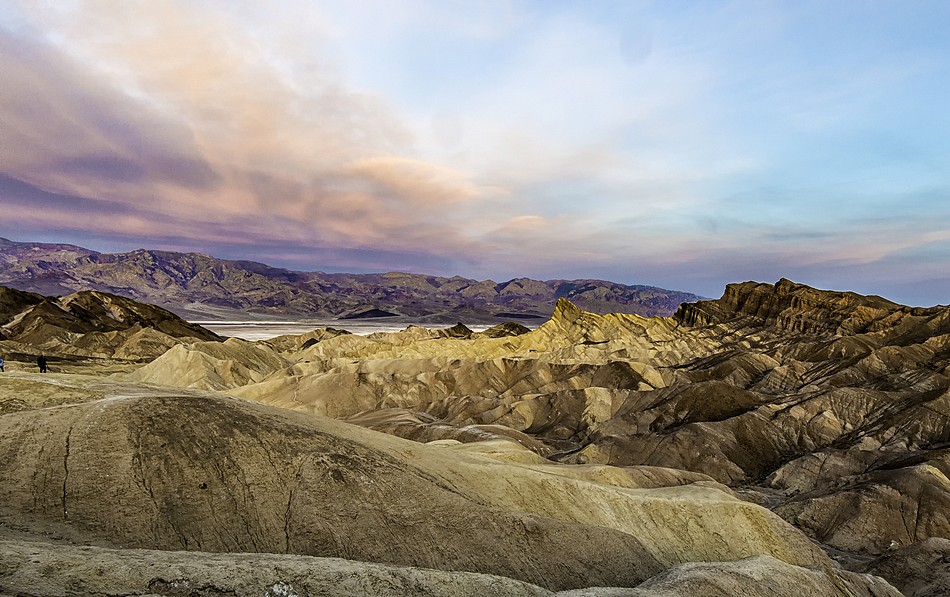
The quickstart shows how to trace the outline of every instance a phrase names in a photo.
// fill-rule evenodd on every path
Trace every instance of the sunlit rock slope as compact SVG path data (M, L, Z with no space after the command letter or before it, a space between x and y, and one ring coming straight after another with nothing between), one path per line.
M0 529L59 538L47 549L66 561L75 555L59 543L94 543L101 558L144 557L141 552L115 553L118 548L283 555L288 571L306 558L345 558L351 576L404 578L419 569L480 575L478 582L509 581L512 593L536 594L583 589L585 595L899 595L879 574L912 595L938 595L946 574L940 566L950 534L950 309L904 307L876 297L818 290L785 281L730 285L721 299L683 305L672 318L591 314L562 299L549 321L532 331L512 324L477 334L462 326L357 336L329 329L253 343L239 340L182 342L131 373L102 378L19 376L2 401L20 400L0 421ZM200 558L185 579L211 579L199 563L212 561L236 571L231 590L263 593L261 582L301 582L297 576L259 578L233 561ZM916 582L912 570L933 570L933 580ZM449 582L436 574L420 584ZM25 562L14 569L29 577ZM178 566L171 554L163 565Z
M365 337L340 336L273 351L287 364L259 370L255 379L215 386L233 395L292 410L336 417L420 441L448 438L469 442L487 438L511 438L540 455L564 463L625 466L648 465L704 474L769 507L819 542L861 557L932 538L950 538L950 418L950 310L944 307L910 308L877 297L818 290L782 279L777 284L745 283L728 286L722 299L683 305L673 318L591 314L561 300L551 320L532 332L500 338L452 337L419 328ZM216 344L195 344L170 352L134 373L135 380L167 383L185 369L186 354L214 351ZM233 363L247 366L239 354Z
M46 354L58 356L95 357L137 360L154 358L182 341L221 340L217 335L162 308L104 292L82 291L60 297L48 297L0 286L0 351L6 354L31 355Z
M754 590L762 576L787 575L767 586L787 589L809 581L829 595L899 595L881 579L840 571L817 546L771 511L741 499L704 475L667 469L555 464L509 441L420 444L322 417L221 396L207 391L143 386L82 376L19 374L20 394L38 398L0 417L0 578L0 589L49 594L76 592L178 594L174 590L267 594L274 586L315 587L352 587L352 595L378 594L376 584L413 588L417 594L467 594L461 589L494 584L504 594L538 594L587 587L637 587L642 595L685 594L701 577L723 586L718 595L742 586ZM72 391L72 399L56 404L62 387ZM211 556L208 552L287 555ZM180 549L206 554L185 558ZM706 561L704 569L685 565Z

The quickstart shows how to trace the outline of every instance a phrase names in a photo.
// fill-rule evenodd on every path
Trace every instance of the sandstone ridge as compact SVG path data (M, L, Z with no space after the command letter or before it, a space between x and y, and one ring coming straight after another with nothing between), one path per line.
M47 297L0 286L0 349L9 356L13 354L24 358L45 353L58 357L89 357L137 360L154 358L175 345L185 341L217 341L222 339L201 326L188 322L162 308L104 292L82 291L59 297Z

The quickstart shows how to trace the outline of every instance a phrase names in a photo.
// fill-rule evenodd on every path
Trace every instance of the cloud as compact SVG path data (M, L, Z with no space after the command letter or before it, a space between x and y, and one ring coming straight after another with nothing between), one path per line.
M663 284L714 294L727 280L800 274L803 279L859 280L850 271L910 280L898 262L950 263L945 230L946 162L946 49L930 9L731 3L675 8L663 3L580 3L280 2L71 0L57 3L9 2L0 23L0 118L1 230L57 230L101 239L221 252L247 250L307 269L343 263L352 268L411 269L476 276L603 277Z
M463 173L441 164L410 157L412 138L380 97L346 90L329 72L310 72L306 81L283 76L304 67L275 68L274 60L295 60L290 46L264 47L243 24L214 11L214 6L182 2L130 2L115 6L90 2L72 4L72 8L26 5L25 11L56 45L1 30L0 60L7 75L0 97L0 117L11 144L3 144L1 159L6 175L64 198L47 202L47 223L102 230L112 227L115 235L136 234L151 238L192 235L201 241L246 238L248 243L264 243L276 238L291 238L305 246L451 254L473 252L473 241L458 229L458 205L495 191L479 188ZM85 215L70 219L74 210L100 216L94 226ZM109 218L89 205L108 206L114 216Z
M0 160L6 173L44 186L61 190L78 190L82 187L94 188L101 180L141 184L154 176L177 180L191 186L210 186L215 177L197 152L187 130L179 124L158 118L154 114L94 80L80 75L81 67L67 57L40 43L0 29L0 61L4 74L4 84L0 90L0 118L6 142L0 146Z
M383 195L397 198L405 203L422 207L442 207L448 204L474 199L483 194L464 175L447 167L403 157L376 157L357 160L349 168L350 175L371 181Z

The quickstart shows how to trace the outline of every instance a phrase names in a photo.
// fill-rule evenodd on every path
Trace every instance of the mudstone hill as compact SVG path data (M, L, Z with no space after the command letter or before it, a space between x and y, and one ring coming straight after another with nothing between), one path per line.
M12 353L0 389L0 593L43 595L543 595L658 596L701 595L936 596L950 592L950 307L910 308L877 298L780 282L729 284L722 299L683 303L671 317L591 313L562 298L549 319L534 331L512 322L475 333L463 325L358 336L330 328L257 342L218 338L161 310L101 292L50 298L8 289L0 296L0 349ZM60 352L70 367L41 376L29 361L39 351Z

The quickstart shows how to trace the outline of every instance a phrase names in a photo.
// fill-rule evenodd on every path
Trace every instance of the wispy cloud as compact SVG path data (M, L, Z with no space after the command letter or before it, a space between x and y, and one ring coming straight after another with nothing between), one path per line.
M66 196L104 202L114 215L99 222L100 229L115 225L115 233L154 238L183 235L188 229L207 242L207 226L230 223L230 238L245 236L251 243L290 236L303 245L442 253L466 247L446 215L457 203L472 200L482 191L463 174L445 165L399 155L411 146L411 137L379 97L348 91L330 78L315 73L307 88L282 78L268 63L275 48L263 48L234 22L193 3L123 3L114 10L91 3L73 10L39 11L31 16L55 34L56 45L5 34L3 58L10 85L4 85L4 129L13 131L2 158L7 174L37 187ZM47 216L47 222L78 222L70 214L80 206L75 203ZM142 210L157 217L138 218Z

